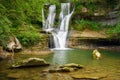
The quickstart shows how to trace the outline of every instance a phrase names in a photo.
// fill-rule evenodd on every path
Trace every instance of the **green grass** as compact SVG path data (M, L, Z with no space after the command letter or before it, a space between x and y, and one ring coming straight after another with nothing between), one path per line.
M97 22L86 20L82 20L84 19L80 20L78 20L74 22L78 25L73 28L76 30L83 30L87 28L93 30L99 30L99 28L100 24Z

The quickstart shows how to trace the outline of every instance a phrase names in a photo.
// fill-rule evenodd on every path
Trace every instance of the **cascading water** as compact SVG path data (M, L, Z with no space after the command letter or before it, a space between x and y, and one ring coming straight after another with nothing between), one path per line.
M56 6L55 5L51 5L49 8L49 13L47 19L45 21L44 10L42 8L42 14L43 26L43 30L45 30L47 32L51 30L52 29L53 29L54 22L56 13L55 14Z
M52 33L54 42L55 48L60 49L65 49L67 47L66 44L67 40L68 30L70 18L73 13L73 10L70 14L70 3L61 3L61 11L59 17L59 24L57 29L55 28L53 28L53 26L55 18L55 8L56 10L55 5L51 5L49 8L49 14L47 19L45 21L44 16L43 14L43 30L45 30L47 32L51 32ZM43 11L42 12L44 15Z

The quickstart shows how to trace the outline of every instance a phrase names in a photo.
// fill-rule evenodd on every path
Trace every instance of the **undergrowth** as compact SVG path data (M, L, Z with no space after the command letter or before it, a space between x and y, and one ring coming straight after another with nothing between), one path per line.
M78 20L74 22L78 25L73 28L76 30L83 30L87 28L93 30L99 30L100 29L99 25L100 27L100 23L92 21L86 20L85 20L81 19L83 20Z

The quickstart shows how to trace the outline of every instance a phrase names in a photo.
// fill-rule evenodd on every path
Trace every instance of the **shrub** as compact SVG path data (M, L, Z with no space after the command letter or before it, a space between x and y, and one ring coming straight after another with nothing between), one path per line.
M10 33L10 29L11 23L8 18L4 16L0 16L0 45L4 47L5 48L8 40L9 40Z
M120 23L117 23L119 24L115 24L117 25L111 29L111 32L114 33L120 33Z
M86 28L94 30L98 30L100 25L98 22L88 21L90 20L82 20L84 19L75 21L78 26L73 27L77 30L82 30Z
M117 24L108 30L108 34L112 37L116 38L120 38L120 23Z
M24 32L19 32L21 33L17 35L17 37L20 41L22 45L26 47L37 44L41 39L42 36L37 32L35 31L22 31Z

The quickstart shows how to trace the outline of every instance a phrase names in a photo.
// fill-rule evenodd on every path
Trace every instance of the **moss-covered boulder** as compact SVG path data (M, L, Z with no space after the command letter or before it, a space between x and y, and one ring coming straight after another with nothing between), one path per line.
M12 65L12 68L19 68L32 67L44 66L48 66L51 65L44 60L45 59L37 58L30 58L23 60Z

